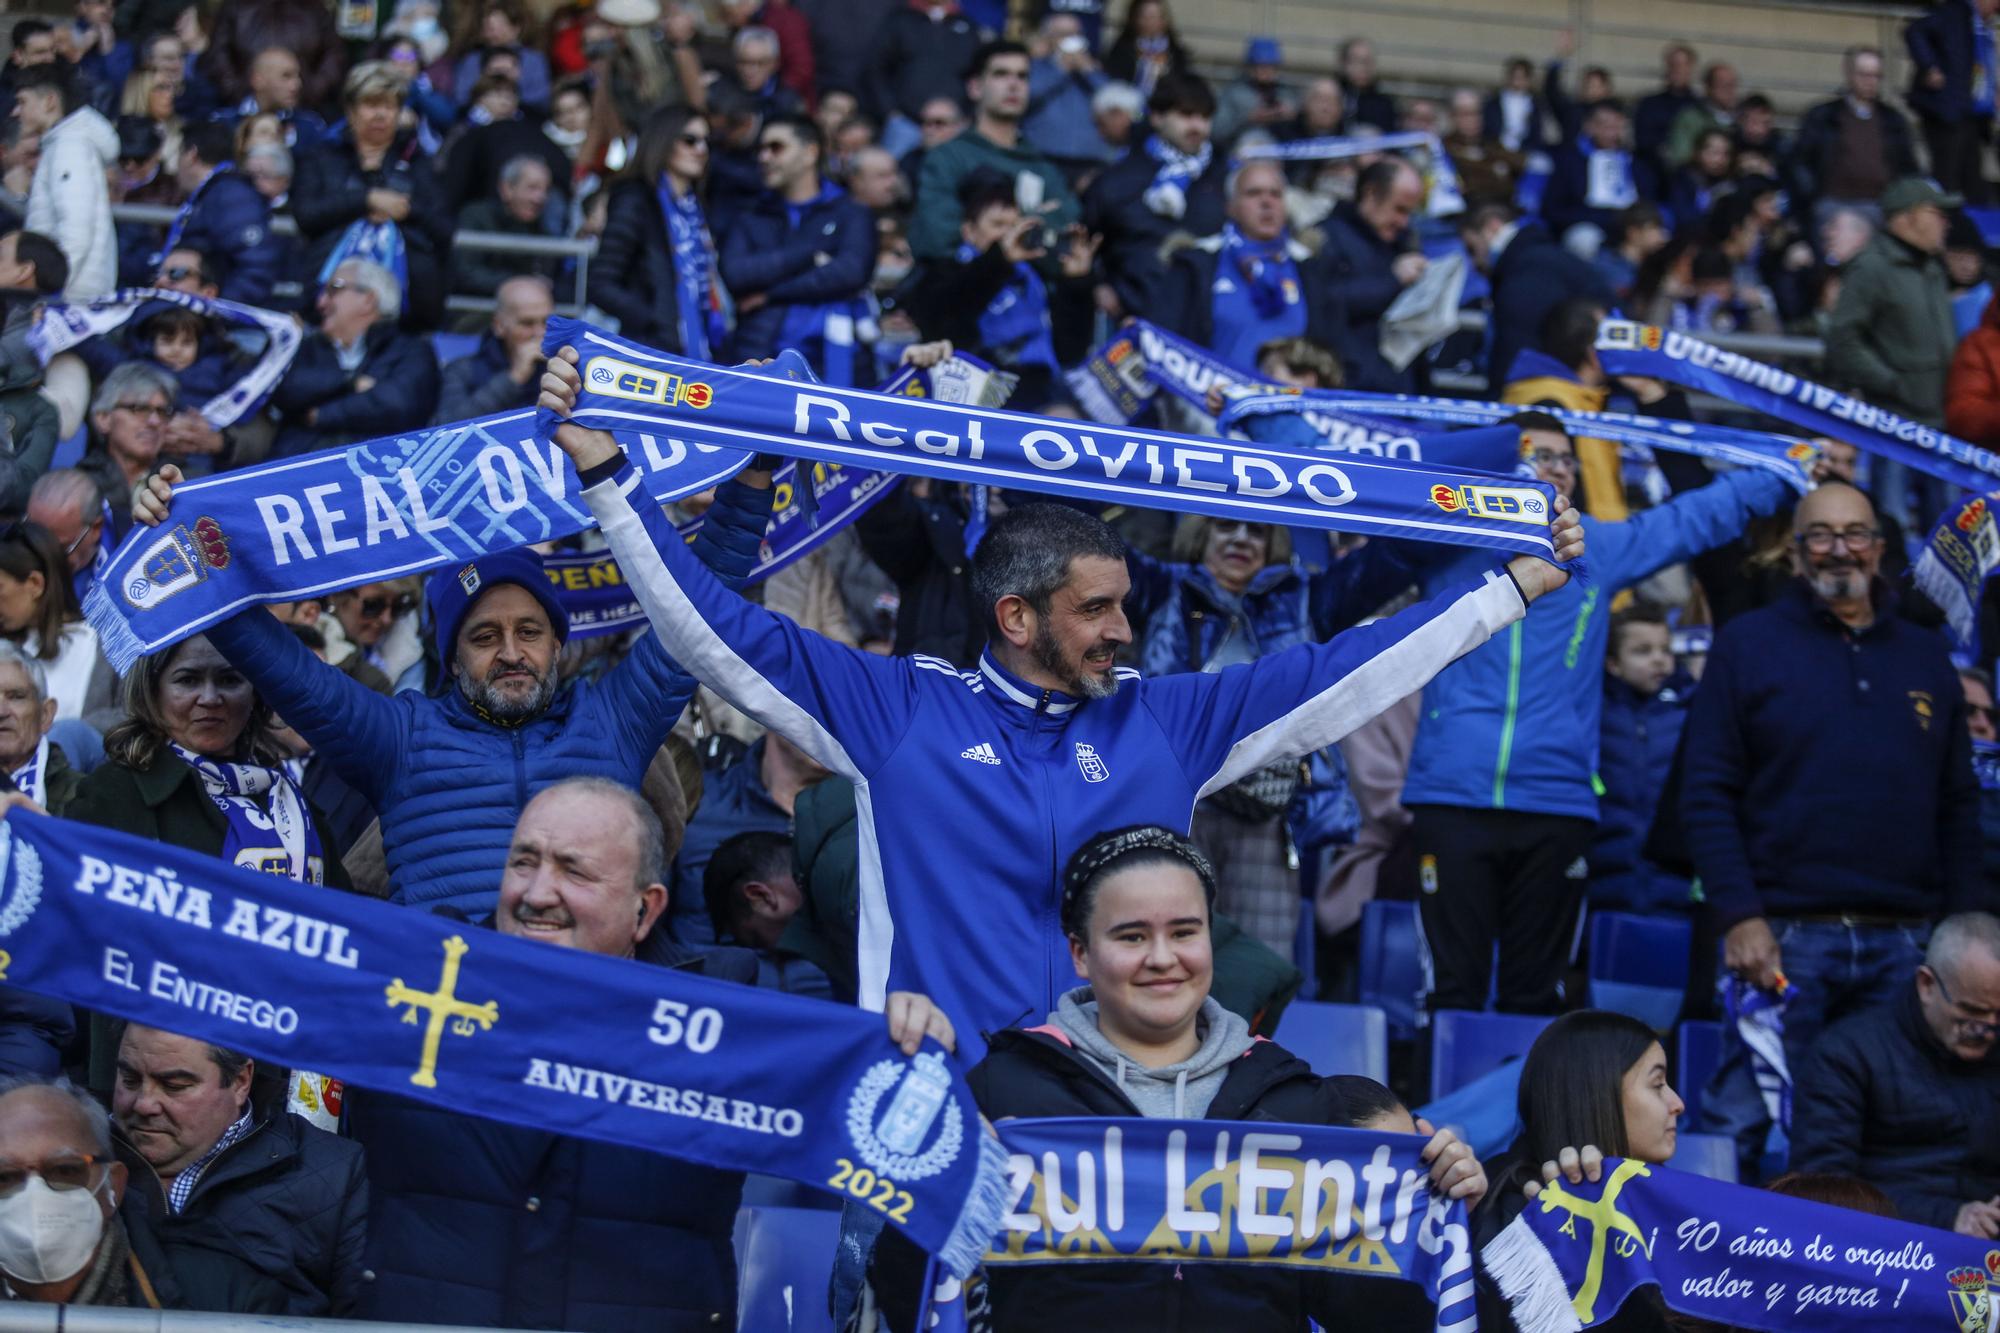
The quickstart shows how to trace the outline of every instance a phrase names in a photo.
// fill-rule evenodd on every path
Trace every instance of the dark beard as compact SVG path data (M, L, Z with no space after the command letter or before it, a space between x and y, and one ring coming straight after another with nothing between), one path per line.
M549 706L556 688L556 672L553 664L548 672L538 678L535 689L523 699L502 696L492 679L469 683L462 671L459 675L459 688L476 712L496 723L505 726L514 726L540 715Z
M1031 654L1040 666L1061 681L1065 692L1082 699L1100 699L1115 694L1120 680L1115 672L1100 676L1082 671L1081 662L1073 664L1064 660L1060 649L1047 622L1043 621L1038 627L1036 638L1031 646Z

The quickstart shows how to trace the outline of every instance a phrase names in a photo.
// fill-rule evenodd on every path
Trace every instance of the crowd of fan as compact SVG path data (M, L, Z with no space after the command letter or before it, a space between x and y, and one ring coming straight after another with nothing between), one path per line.
M686 676L654 633L575 643L533 551L481 560L482 596L408 579L247 612L116 677L80 609L104 555L191 477L537 404L547 320L573 303L642 344L723 363L799 349L825 379L865 387L957 348L1019 376L1011 408L1077 416L1065 376L1120 319L1142 317L1286 386L1424 392L1471 375L1517 406L1524 461L1584 510L1592 586L1519 586L1534 610L1338 741L1235 776L1135 861L1090 860L1062 923L1092 991L1050 1015L1081 1047L991 1046L988 1114L1136 1113L1021 1096L1023 1079L1117 1048L1126 1013L1090 907L1133 865L1216 912L1199 951L1169 950L1198 984L1149 1072L1204 1088L1193 1114L1240 1115L1302 1069L1240 1059L1301 989L1353 998L1359 916L1372 898L1418 902L1435 1009L1575 1010L1583 914L1616 910L1695 923L1687 1017L1710 1015L1717 974L1788 998L1783 1036L1796 1094L1784 1190L2000 1238L2000 1158L1987 1125L2000 1083L2000 792L1990 607L1979 651L1954 659L1906 569L1947 488L1830 439L1803 501L1771 477L1571 436L1546 407L1693 416L1680 389L1604 372L1593 346L1610 311L1689 333L1794 332L1824 339L1822 378L1912 419L2000 449L2000 317L1979 225L1994 112L1993 0L1945 0L1908 27L1913 123L1885 91L1881 51L1849 50L1836 93L1789 126L1724 63L1669 47L1660 85L1634 97L1604 68L1510 59L1496 89L1392 97L1358 36L1326 75L1296 81L1276 40L1253 38L1232 78L1197 74L1164 0L1053 0L1022 15L961 0L610 0L543 13L519 1L77 0L73 18L16 20L0 86L0 428L0 741L0 769L49 812L232 858L231 801L310 813L313 850L279 872L561 944L844 1003L874 1003L856 956L879 818L807 738L765 729L723 683ZM733 1323L738 1178L658 1156L443 1112L0 987L0 1208L38 1188L102 1211L89 1251L6 1267L6 1297L599 1329ZM1038 614L1108 553L1123 584L1095 647L1158 678L1257 664L1477 580L1490 554L1138 511L1106 514L1118 537L1080 536L1023 495L909 480L810 557L746 595L827 640L952 675L1039 661L1079 701L1101 683L1008 639L1007 596ZM1653 1031L1595 1011L1552 1025L1521 1069L1520 1137L1477 1181L1436 1168L1495 1228L1565 1147L1669 1161L1681 1108ZM219 430L199 410L257 361L259 334L165 302L46 364L27 340L38 308L150 286L299 315L308 331L265 408ZM1382 351L1390 307L1451 255L1469 261L1489 322L1404 362ZM771 506L755 474L673 507L708 517L693 554L727 581L748 571ZM1748 1051L1732 1042L1697 1126L1734 1137L1749 1180L1781 1153ZM1116 1293L1156 1282L1147 1271L1032 1299L1018 1270L1001 1318L1123 1325ZM1171 1299L1194 1326L1242 1326L1247 1277L1175 1274ZM1410 130L1436 136L1412 151L1244 160L1245 147ZM1369 1327L1429 1326L1370 1283L1253 1308L1376 1310ZM1357 1079L1341 1087L1342 1123L1413 1127L1397 1097ZM994 997L950 1023L989 1038L1025 1015ZM1020 548L1068 552L1050 573L988 549L1010 523ZM1302 901L1316 907L1316 974L1294 966ZM171 226L113 220L116 203L172 207ZM884 1263L874 1272L884 1327L905 1316ZM866 1276L851 1257L834 1274L845 1311ZM1435 215L1444 153L1463 207ZM889 996L898 1039L930 1017Z

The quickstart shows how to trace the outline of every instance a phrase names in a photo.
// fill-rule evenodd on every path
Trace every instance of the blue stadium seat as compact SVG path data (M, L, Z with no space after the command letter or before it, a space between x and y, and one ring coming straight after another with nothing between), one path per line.
M1682 1123L1691 1125L1697 1122L1703 1089L1721 1063L1724 1039L1723 1023L1710 1021L1688 1021L1680 1025L1676 1039L1677 1054L1674 1087L1686 1106Z
M1739 1180L1737 1153L1733 1141L1726 1135L1694 1133L1684 1131L1678 1134L1676 1152L1669 1165L1674 1169L1733 1184Z
M87 423L80 426L74 434L67 438L58 442L52 456L49 470L73 467L80 461L87 449L89 429Z
M446 332L439 332L431 335L434 352L441 367L469 355L477 349L481 335Z
M1277 1037L1285 1049L1307 1061L1317 1075L1360 1074L1386 1084L1388 1077L1388 1025L1385 1013L1379 1007L1294 1000L1285 1010Z
M1431 1098L1439 1098L1504 1064L1510 1057L1524 1057L1540 1032L1552 1021L1551 1016L1444 1010L1432 1015Z
M833 1333L834 1327L827 1306L829 1277L839 1237L840 1211L751 1206L740 1209L735 1228L735 1248L739 1270L738 1328L746 1333L782 1330L786 1333Z
M1605 912L1590 917L1588 994L1590 1006L1628 1015L1663 1033L1671 1028L1682 1007L1688 982L1693 926L1688 918Z
M1364 906L1361 924L1359 1001L1384 1010L1392 1037L1405 1041L1416 1034L1421 997L1426 987L1417 922L1417 907L1411 902L1371 901Z

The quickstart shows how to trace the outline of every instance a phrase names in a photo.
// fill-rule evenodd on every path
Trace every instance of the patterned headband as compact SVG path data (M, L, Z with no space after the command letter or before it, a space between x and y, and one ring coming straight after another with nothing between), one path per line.
M1155 825L1132 828L1093 844L1073 858L1066 871L1063 896L1065 907L1093 880L1118 861L1132 853L1144 851L1165 853L1184 863L1196 873L1208 894L1215 890L1215 875L1212 865L1190 841L1164 827Z

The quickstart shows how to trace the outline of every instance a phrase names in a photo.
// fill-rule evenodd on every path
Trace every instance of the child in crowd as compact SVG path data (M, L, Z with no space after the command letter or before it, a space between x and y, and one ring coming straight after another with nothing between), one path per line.
M1616 613L1611 621L1605 670L1598 773L1601 816L1587 859L1591 877L1588 894L1592 909L1656 913L1685 913L1691 910L1690 883L1647 862L1643 853L1685 720L1693 682L1676 668L1666 616L1657 609L1640 605Z

